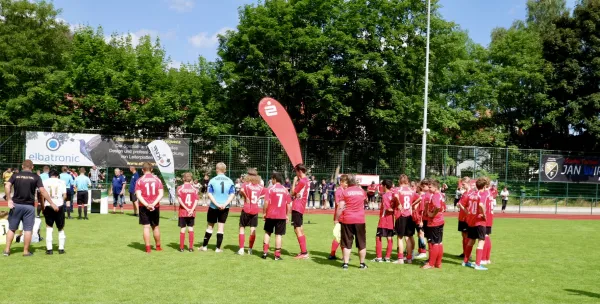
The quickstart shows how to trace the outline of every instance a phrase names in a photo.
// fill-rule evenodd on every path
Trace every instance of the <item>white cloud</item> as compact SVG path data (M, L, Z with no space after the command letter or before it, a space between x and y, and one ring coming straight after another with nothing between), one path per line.
M170 9L179 12L188 12L192 10L195 4L195 0L168 0Z
M219 30L211 35L206 32L202 32L189 38L188 40L190 44L197 48L212 48L216 46L218 42L218 35L224 34L228 31L232 31L236 29L225 27Z

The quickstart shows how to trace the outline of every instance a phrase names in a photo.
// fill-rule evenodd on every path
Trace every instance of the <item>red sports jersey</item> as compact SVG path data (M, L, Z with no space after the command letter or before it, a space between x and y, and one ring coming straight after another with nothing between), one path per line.
M337 213L339 202L343 200L344 190L344 188L340 187L336 188L335 193L334 199L335 199L334 219L335 221L335 217Z
M432 218L428 219L427 227L435 227L440 226L444 224L444 209L442 197L441 193L437 192L431 194L429 202L426 208L427 212L433 213L437 208L442 209Z
M388 212L387 210L392 208L392 200L394 196L394 193L390 191L382 195L382 208L380 208L380 215L379 219L378 228L393 229L394 227L394 212Z
M488 199L487 198L485 206L486 222L486 226L491 227L492 227L493 223L493 217L494 217L493 213L493 209L496 197L492 191L490 191L490 195Z
M385 189L383 185L379 185L377 189L378 189L378 192L380 196L384 194L385 193Z
M182 203L179 208L179 217L190 217L190 216L183 206L187 207L189 209L193 208L195 203L198 199L198 195L197 190L192 184L187 184L187 183L177 188L177 194ZM195 207L193 212L191 217L195 217Z
M370 194L374 195L377 190L377 188L378 188L376 184L372 184L368 186L367 190L368 194Z
M265 200L268 204L266 212L265 217L271 219L287 219L287 206L291 201L291 197L288 191L285 187L280 184L276 184L269 188L265 197Z
M297 195L293 203L292 210L304 214L308 199L309 193L309 181L306 176L298 181L296 186L293 192Z
M136 184L135 190L141 192L141 196L148 204L152 204L158 198L159 194L159 190L163 189L163 185L160 179L152 174L148 173L139 178ZM158 209L160 202L156 206Z
M489 194L485 191L477 191L470 195L469 197L467 211L468 209L467 222L469 227L482 226L486 226L486 221L482 218L485 213L486 200L489 198ZM480 211L479 204L483 204L484 211L482 212Z
M427 210L426 208L431 198L431 193L429 192L427 192L421 195L422 200L419 207L423 209L420 210L423 210L422 214L422 220L424 221L428 221L429 219L428 215L426 211Z
M247 183L242 186L241 190L244 194L245 199L243 209L244 212L248 214L254 215L259 213L259 203L260 197L265 195L266 191L264 187L258 184Z
M343 210L339 220L341 223L348 224L361 224L365 223L364 203L367 197L365 191L359 186L352 186L344 190L343 196L343 200L345 203L345 209Z
M463 194L458 204L462 205L465 209L468 207L469 203L470 195L471 195L478 192L475 190L469 190ZM459 213L458 220L463 222L467 221L467 214L466 212L459 208Z
M402 187L395 188L394 194L398 195L399 203L402 207L402 211L400 211L400 208L396 208L395 213L396 218L403 217L408 217L412 215L412 205L420 196L415 192L408 186L402 186Z

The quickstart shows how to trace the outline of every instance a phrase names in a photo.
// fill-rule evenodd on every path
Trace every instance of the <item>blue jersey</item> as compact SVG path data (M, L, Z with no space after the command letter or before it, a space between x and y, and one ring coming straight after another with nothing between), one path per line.
M47 173L42 173L41 172L40 177L43 182L44 180L49 179L49 174Z
M68 173L64 173L64 172L59 175L60 179L61 180L66 183L66 188L71 188L73 180L73 177Z
M210 180L208 187L208 191L215 199L219 204L224 204L228 199L231 194L235 194L235 186L232 180L223 174L220 174ZM211 201L210 208L217 209L217 205L216 207ZM229 205L226 207L229 208Z
M77 187L77 191L86 191L90 189L88 188L91 184L91 181L87 176L83 175L79 175L75 180L75 186Z
M129 187L129 192L131 193L135 193L135 189L137 181L140 177L137 171L132 175L132 176Z

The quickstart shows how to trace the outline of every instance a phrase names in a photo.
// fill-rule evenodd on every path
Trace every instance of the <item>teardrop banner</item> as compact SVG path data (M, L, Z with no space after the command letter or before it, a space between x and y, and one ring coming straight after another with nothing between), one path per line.
M258 110L261 116L270 127L282 145L288 156L293 166L303 163L299 142L295 128L288 113L278 101L272 98L266 97L259 102Z

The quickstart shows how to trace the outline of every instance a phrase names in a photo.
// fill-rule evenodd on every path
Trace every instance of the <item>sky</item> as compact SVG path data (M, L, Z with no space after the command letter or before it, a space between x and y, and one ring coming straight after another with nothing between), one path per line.
M53 0L56 7L63 10L59 17L74 27L78 25L102 26L107 37L112 33L123 34L130 33L135 43L139 37L148 34L154 37L160 37L161 42L172 61L171 65L175 67L187 62L195 62L200 55L212 61L217 56L216 51L218 42L217 35L238 26L238 8L246 4L256 3L256 0L104 0ZM468 32L470 37L476 42L486 46L490 41L491 31L497 27L508 27L517 19L525 19L525 0L440 0L441 12L444 19L455 22ZM569 7L573 7L576 0L567 0Z

